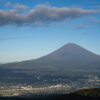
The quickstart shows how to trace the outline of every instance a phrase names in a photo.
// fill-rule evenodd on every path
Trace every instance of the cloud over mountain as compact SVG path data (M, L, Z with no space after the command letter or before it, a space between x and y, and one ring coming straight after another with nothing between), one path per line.
M24 12L27 7L23 5L14 5L16 6L12 9L8 10L0 10L0 26L11 25L19 25L17 26L25 25L36 24L34 25L45 24L50 24L52 22L61 21L66 20L70 18L77 18L87 15L91 14L100 13L100 11L96 10L88 10L80 8L72 8L62 7L64 8L53 7L46 5L38 5L36 6L27 13Z

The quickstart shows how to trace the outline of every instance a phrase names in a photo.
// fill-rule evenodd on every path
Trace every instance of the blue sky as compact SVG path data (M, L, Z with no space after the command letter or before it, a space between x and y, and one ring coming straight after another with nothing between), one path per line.
M0 63L3 63L20 61L32 59L35 59L42 56L52 52L64 45L68 43L75 43L95 53L100 55L100 0L0 0Z

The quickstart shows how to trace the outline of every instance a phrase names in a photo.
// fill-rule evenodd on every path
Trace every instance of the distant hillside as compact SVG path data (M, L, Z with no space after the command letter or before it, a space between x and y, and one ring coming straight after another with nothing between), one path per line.
M90 96L99 97L100 95L100 88L95 88L91 89L88 89L80 90L74 93L76 94L84 96Z

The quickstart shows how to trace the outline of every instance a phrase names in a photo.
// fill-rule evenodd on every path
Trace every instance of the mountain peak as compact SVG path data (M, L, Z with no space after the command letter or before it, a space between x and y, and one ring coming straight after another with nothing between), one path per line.
M80 47L80 46L74 43L69 43L63 46L64 47Z
M69 46L78 45L74 43L69 43L67 44L65 45L67 46Z
M74 43L69 43L65 45L51 54L50 56L53 58L62 60L73 61L77 61L75 60L80 61L80 60L83 61L95 61L93 60L98 59L98 55L95 54L89 51L78 45Z
M77 50L84 49L78 45L74 43L69 43L65 45L59 49L58 48L59 53L61 50L62 52L68 50L66 51L71 51L74 50L72 51L79 49Z

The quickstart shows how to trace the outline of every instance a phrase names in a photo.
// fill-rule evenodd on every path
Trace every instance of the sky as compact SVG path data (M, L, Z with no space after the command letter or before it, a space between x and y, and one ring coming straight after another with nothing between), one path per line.
M99 55L100 55L100 0L0 0L0 63L17 62L22 61L39 58L40 57L48 54L56 50L64 45L68 43L75 43Z

